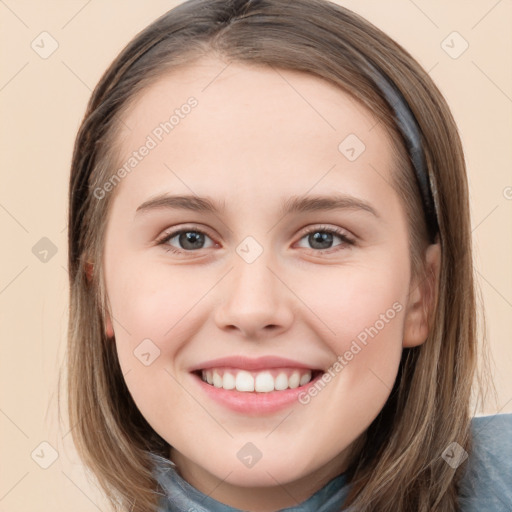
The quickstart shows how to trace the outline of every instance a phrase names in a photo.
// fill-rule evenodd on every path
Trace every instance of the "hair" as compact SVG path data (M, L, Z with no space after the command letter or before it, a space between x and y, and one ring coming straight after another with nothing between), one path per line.
M68 233L70 294L67 359L68 414L74 443L87 469L92 471L115 510L156 511L159 495L150 453L168 457L170 445L151 428L136 406L126 386L112 339L105 334L105 311L109 311L101 263L110 204L116 191L98 200L92 192L107 181L120 161L118 134L123 125L122 116L145 89L161 77L208 55L230 62L305 72L330 82L372 112L388 133L395 164L391 181L401 200L408 223L411 273L434 299L429 313L429 335L421 346L404 348L395 384L386 404L364 434L354 443L348 471L351 487L344 506L353 505L355 510L389 512L457 510L458 485L464 465L454 471L440 456L454 439L467 450L471 451L471 404L477 356L477 316L467 178L461 141L446 101L427 73L405 49L362 17L327 0L189 0L170 10L135 36L108 67L93 92L75 141L70 174ZM429 242L422 202L410 158L388 102L365 71L369 61L397 86L417 120L429 175L437 187L439 237L442 253L438 284L426 268L424 254ZM93 262L95 270L88 280L87 264Z

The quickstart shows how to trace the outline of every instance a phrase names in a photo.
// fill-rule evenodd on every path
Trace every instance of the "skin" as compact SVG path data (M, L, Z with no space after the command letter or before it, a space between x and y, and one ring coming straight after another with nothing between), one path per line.
M161 78L138 98L122 119L129 126L120 137L122 162L145 142L147 136L193 95L199 104L116 186L108 220L103 263L110 310L106 320L107 333L115 344L126 383L139 409L153 428L173 446L169 455L185 480L212 498L236 508L265 512L301 503L346 469L348 450L382 409L396 377L402 348L422 344L427 336L427 293L411 276L406 218L398 193L390 186L393 163L389 137L371 113L339 89L315 76L263 66L229 65L211 56ZM326 371L366 327L372 326L396 301L403 307L306 406L299 403L271 415L251 416L230 411L207 397L188 370L193 364L238 353L251 357L274 355L296 359ZM378 218L367 211L351 209L295 213L282 217L278 213L284 201L292 195L321 195L335 192L356 196L375 208ZM135 213L140 204L161 193L205 195L226 205L223 213L164 209ZM179 228L205 232L203 248L187 250L176 237L161 246L155 240ZM331 245L315 246L303 229L323 226L338 228L356 243L349 245L334 234ZM366 150L352 163L337 148L347 134L356 134L365 144ZM263 247L263 253L250 265L236 253L236 247L249 235ZM161 354L147 367L133 353L142 340L150 338ZM249 469L236 456L247 442L255 444L263 457ZM440 255L439 245L431 245L426 252L426 261L437 279ZM170 245L183 253L167 252Z

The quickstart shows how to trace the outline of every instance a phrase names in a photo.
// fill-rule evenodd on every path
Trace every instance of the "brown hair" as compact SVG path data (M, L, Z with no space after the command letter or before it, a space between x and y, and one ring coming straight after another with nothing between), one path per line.
M441 457L443 450L454 440L470 451L470 399L476 360L477 320L467 182L463 152L457 129L447 104L430 77L402 47L364 19L341 6L322 0L189 0L172 9L135 36L105 72L92 95L75 142L69 189L69 251L70 307L68 341L68 408L73 440L86 466L92 470L115 509L142 512L156 509L158 487L152 473L152 461L148 452L168 458L170 445L153 430L136 407L125 384L113 341L106 338L104 314L108 307L101 265L105 230L113 192L100 201L92 193L106 181L118 164L117 137L123 113L139 94L162 75L212 53L228 62L297 70L316 75L338 86L374 113L390 135L396 163L392 182L402 199L409 226L411 270L437 299L430 313L430 332L425 344L404 350L394 389L379 415L355 445L348 474L353 485L345 505L363 511L450 511L457 508L457 487L461 469L453 470ZM367 60L389 77L405 98L418 122L429 173L437 188L439 234L442 256L438 290L431 275L425 273L424 254L428 240L421 199L409 157L389 106L372 80L363 71ZM95 263L91 281L87 279L87 262Z

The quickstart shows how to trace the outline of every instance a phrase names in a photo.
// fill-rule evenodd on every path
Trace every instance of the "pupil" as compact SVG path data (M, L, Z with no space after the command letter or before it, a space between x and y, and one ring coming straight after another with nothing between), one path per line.
M180 235L180 243L184 248L200 248L201 244L204 238L202 234L195 232L185 232ZM187 247L187 244L191 246Z
M326 242L330 244L332 243L332 237L333 237L332 233L321 232L317 232L312 235L310 235L310 242L312 247L321 249L330 248L322 246L318 247L314 247L318 243L326 243Z

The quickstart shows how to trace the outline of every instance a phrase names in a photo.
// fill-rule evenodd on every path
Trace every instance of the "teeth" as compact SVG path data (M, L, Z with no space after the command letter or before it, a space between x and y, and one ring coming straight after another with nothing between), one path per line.
M211 369L202 371L202 380L218 388L222 388L228 390L235 390L245 392L254 392L267 393L269 392L296 388L304 385L310 382L312 376L310 370L279 370L255 372L233 369Z
M213 373L213 385L218 388L223 387L223 379L215 370Z
M288 388L288 378L285 373L279 373L275 379L274 384L274 389L277 390L284 390Z
M298 372L294 372L289 379L289 387L293 389L293 388L297 388L299 385L300 377Z
M310 381L311 379L311 375L310 375L305 374L300 377L299 385L301 386L304 385Z
M269 392L274 391L274 379L269 372L263 372L257 374L255 381L255 390L258 392Z
M223 388L229 390L235 389L236 385L235 377L230 373L229 372L225 372L223 378Z
M244 371L240 371L236 376L236 381L235 379L236 387L237 391L243 391L250 392L254 391L254 379L252 375L248 372Z

